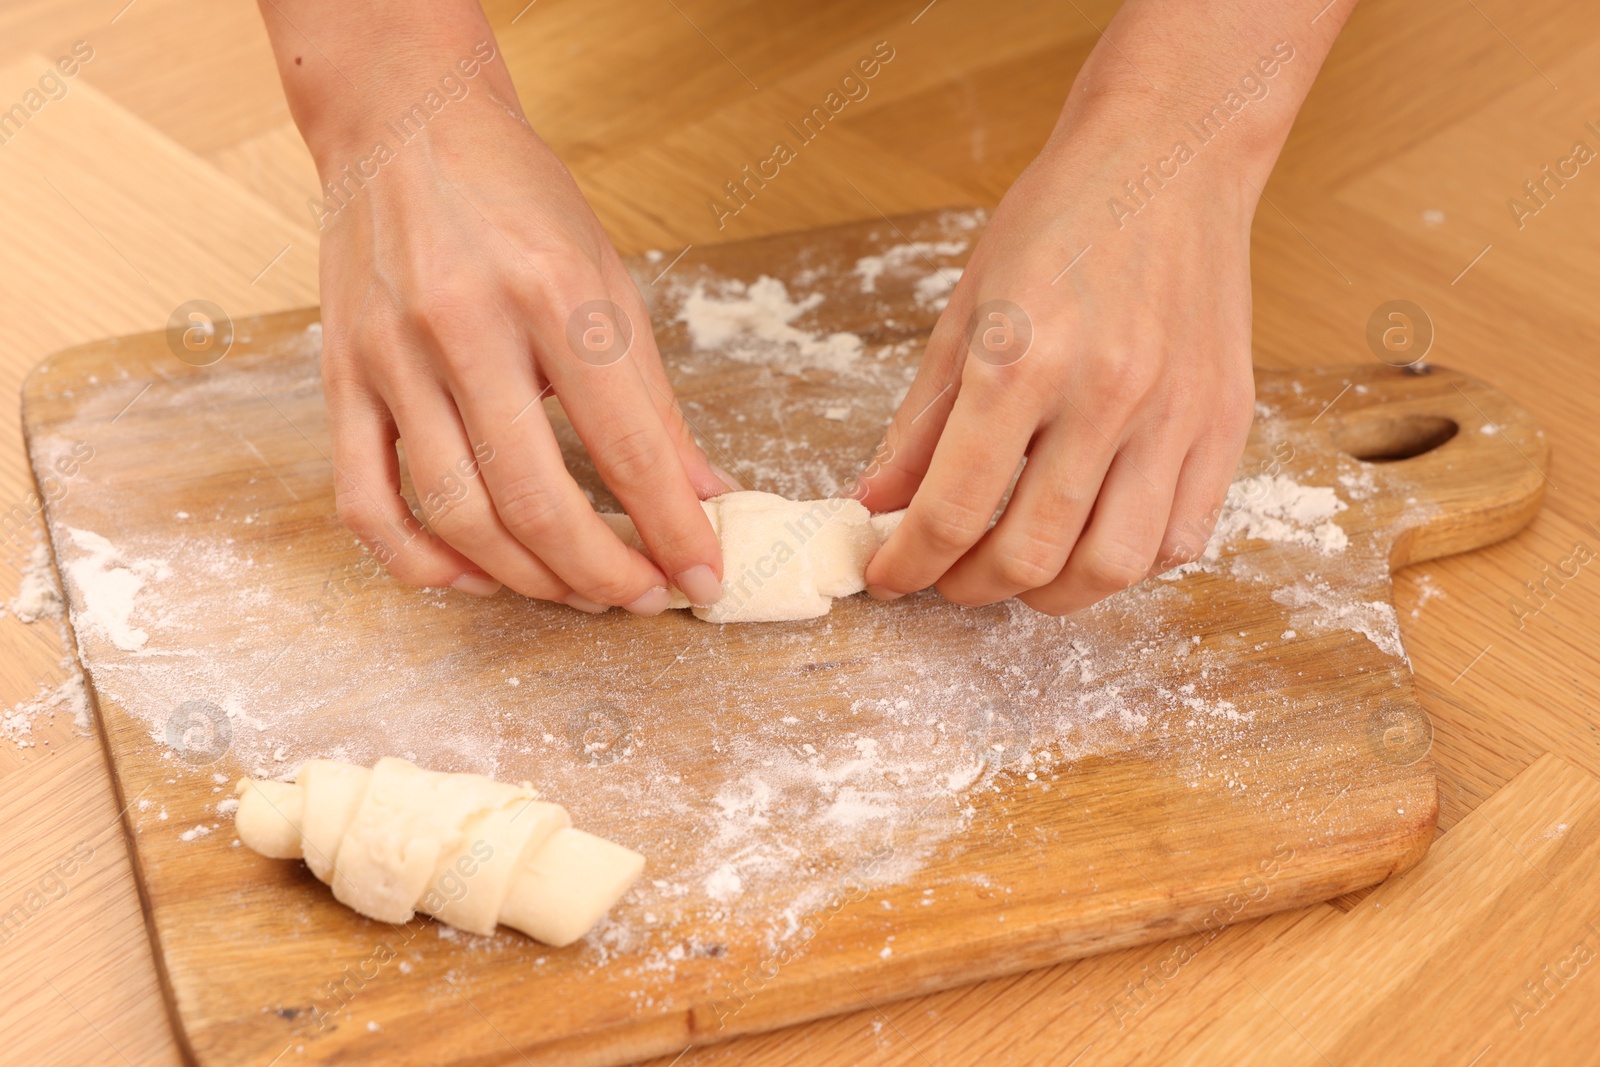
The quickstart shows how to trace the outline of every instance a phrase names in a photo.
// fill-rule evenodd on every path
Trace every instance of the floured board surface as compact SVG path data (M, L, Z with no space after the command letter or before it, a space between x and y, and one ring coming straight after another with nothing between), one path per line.
M403 588L384 577L334 519L314 310L242 321L225 360L200 369L174 359L160 333L99 343L52 356L24 388L28 440L127 822L158 960L182 1037L197 1062L614 1063L1308 903L1373 883L1417 860L1433 835L1437 788L1390 597L1391 567L1492 542L1525 524L1540 502L1544 439L1526 414L1489 387L1439 367L1420 375L1375 365L1258 375L1259 417L1210 557L1064 621L1015 604L963 610L926 593L886 605L856 596L814 622L718 628L678 612L643 621L616 611L597 618L503 593L492 600ZM713 457L753 487L805 498L839 489L869 454L906 384L950 282L981 227L979 215L949 212L700 250L648 288L668 369ZM315 755L368 763L384 755L533 783L584 827L646 853L646 876L586 940L556 951L511 932L470 938L423 919L396 928L349 913L299 864L264 859L234 844L225 784L244 774L282 776ZM667 263L636 264L645 284Z

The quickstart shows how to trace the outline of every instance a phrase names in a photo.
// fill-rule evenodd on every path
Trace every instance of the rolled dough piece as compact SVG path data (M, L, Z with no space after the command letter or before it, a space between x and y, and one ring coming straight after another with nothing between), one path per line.
M534 800L534 791L503 785L483 776L427 772L406 761L391 757L380 759L373 769L369 786L339 846L335 875L331 883L335 898L363 914L392 923L408 922L438 867L441 854L454 849L461 839L461 827L473 814L522 799Z
M645 857L608 840L565 826L552 833L546 843L522 865L499 912L501 920L546 943L559 946L574 942L596 923L641 873Z
M457 848L441 856L428 895L424 894L423 903L439 902L437 906L422 908L439 920L474 933L489 935L508 909L510 888L531 845L537 852L551 834L571 826L568 812L558 805L533 800L501 806L476 814L464 827ZM594 920L607 910L614 897L604 901ZM592 919L573 939L594 924ZM508 918L507 925L520 925Z
M297 784L304 788L306 799L302 827L303 851L308 866L316 877L325 883L331 882L339 848L345 833L367 789L371 772L366 768L328 760L312 760L301 766L296 777Z
M578 939L613 906L642 870L645 857L615 843L572 829L564 807L540 801L529 785L512 786L480 775L428 772L400 759L385 758L370 770L323 759L303 765L295 783L241 779L235 788L241 803L234 819L242 843L272 858L324 857L312 870L333 888L335 897L362 914L389 922L406 922L419 910L474 933L489 934L500 921L558 947ZM337 837L312 845L311 828L324 835L337 824Z
M271 858L284 859L297 859L302 857L303 790L296 784L246 779L240 789L240 806L235 814L235 825L241 839L248 841L254 850Z
M691 608L698 619L718 623L804 620L828 614L834 597L853 595L865 589L864 572L872 556L898 525L904 511L873 516L856 500L841 497L797 502L765 492L739 491L701 502L723 546L724 596L715 606L695 607L674 588L670 608ZM629 516L603 513L602 517L626 544L646 552Z

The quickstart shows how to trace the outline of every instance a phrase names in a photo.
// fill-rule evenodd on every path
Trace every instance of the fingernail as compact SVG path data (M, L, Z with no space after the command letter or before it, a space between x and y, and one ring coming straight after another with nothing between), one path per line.
M743 491L744 487L734 476L715 464L710 464L710 468L715 475L732 491Z
M468 594L479 597L489 597L495 595L501 588L501 583L481 573L469 571L463 573L451 583L451 587Z
M697 565L673 577L674 583L694 604L704 606L716 603L723 595L722 585L708 565Z
M609 606L595 602L574 593L565 598L564 603L577 610L592 614L600 614L609 610Z
M869 585L866 590L873 598L886 601L897 599L901 597L905 594L881 586Z
M664 586L655 586L634 601L624 606L627 611L634 614L644 616L652 616L665 610L671 601L671 595Z

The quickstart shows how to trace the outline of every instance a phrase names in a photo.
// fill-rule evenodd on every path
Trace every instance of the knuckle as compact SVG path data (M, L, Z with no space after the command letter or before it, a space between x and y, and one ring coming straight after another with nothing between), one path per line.
M1003 549L996 563L996 568L1001 580L1013 589L1029 590L1041 587L1053 581L1060 572L1063 562L1056 547L1031 536L1023 543Z
M446 501L425 510L428 527L439 537L459 549L480 543L479 532L489 528L487 510L480 501L471 496L457 501Z
M450 322L460 316L466 303L463 292L467 287L446 276L435 280L415 293L405 308L411 326L426 330L437 324Z
M1230 390L1219 399L1217 409L1217 422L1229 437L1241 439L1253 423L1255 412L1254 389L1246 388L1239 390Z
M353 487L339 487L335 494L335 508L337 516L343 525L364 542L370 542L376 535L381 521L378 507L365 493Z
M539 540L551 535L562 528L567 509L567 505L559 486L536 476L526 476L512 481L494 494L495 507L502 521L513 534L525 542Z
M484 285L445 282L428 287L416 296L407 308L407 325L419 334L434 341L447 357L456 359L467 358L482 350L482 346L470 343L470 339L480 334L488 312L481 298L470 294L485 292Z
M1078 530L1098 495L1099 485L1072 478L1061 484L1050 486L1047 492L1039 493L1030 515L1030 525L1038 529L1062 532Z
M1192 412L1190 423L1196 422L1192 415L1198 415L1201 425L1213 435L1232 437L1251 426L1255 416L1255 398L1253 382L1206 376L1196 368L1173 381L1170 388L1164 391L1169 397L1172 416L1179 419L1187 411Z
M1111 356L1097 362L1089 375L1089 385L1096 402L1104 409L1125 412L1137 407L1155 388L1159 376L1152 361L1127 354L1118 356Z
M376 387L379 369L372 357L372 353L392 353L398 351L398 346L353 339L335 347L325 344L320 364L321 378L328 405L336 409L370 404L378 391Z
M965 551L978 538L987 527L990 515L959 499L941 498L931 502L922 512L921 523L923 537L937 551L945 553Z
M663 443L660 436L650 428L641 426L624 432L604 444L597 459L601 469L623 484L640 483L657 470L664 456Z
M325 347L322 362L322 377L325 391L330 400L355 395L367 389L366 379L358 360L353 351L347 347L337 351L330 351Z

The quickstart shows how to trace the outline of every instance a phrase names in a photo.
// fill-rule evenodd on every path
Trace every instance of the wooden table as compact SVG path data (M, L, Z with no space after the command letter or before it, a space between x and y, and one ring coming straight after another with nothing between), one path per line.
M1244 928L1186 952L1199 960L1168 981L1176 948L1159 946L852 1014L688 1057L685 1062L973 1063L998 1056L1108 1055L1132 1024L1155 1049L1212 1021L1244 1031L1240 1002L1206 990L1237 988L1278 1008L1300 994L1387 1049L1436 1029L1477 1045L1460 1062L1569 1062L1596 1040L1579 984L1516 1016L1520 986L1570 957L1597 899L1587 775L1600 774L1600 670L1591 647L1600 583L1571 563L1575 543L1600 541L1600 483L1584 473L1600 439L1594 408L1600 272L1593 251L1600 199L1586 172L1519 230L1505 204L1545 164L1566 156L1600 101L1600 14L1559 0L1433 5L1407 0L1359 7L1304 110L1256 219L1256 361L1270 367L1308 366L1366 358L1364 324L1380 302L1402 296L1424 305L1438 328L1435 358L1495 383L1547 427L1555 456L1543 514L1513 542L1402 575L1397 600L1421 695L1434 721L1444 837L1416 875L1469 881L1478 901L1506 900L1506 912L1404 886ZM714 241L957 203L993 203L1042 141L1071 77L1112 6L999 10L952 2L866 10L610 4L547 0L518 17L520 1L489 8L533 121L567 159L622 250L677 252ZM303 206L316 181L287 116L253 4L232 0L196 7L176 0L41 0L0 12L0 101L15 101L75 39L91 40L96 59L0 153L3 336L0 370L13 397L25 372L49 351L96 337L160 327L177 304L204 295L239 315L315 302L315 237ZM175 1059L98 744L62 718L38 722L29 750L0 742L0 912L13 906L61 863L65 888L0 947L0 1010L9 1057L25 1063L171 1062ZM1371 930L1477 1000L1432 1015L1261 984L1287 966L1273 956L1335 950L1416 894L1426 906L1403 930ZM899 52L865 100L720 232L704 201L871 43L884 38ZM0 619L0 707L9 708L68 678L56 625ZM0 508L27 518L30 483L11 406L0 456ZM0 562L8 598L31 542L10 528ZM716 50L761 76L757 93ZM1318 1029L1284 1038L1333 1049ZM1445 1004L1419 985L1410 1004Z

